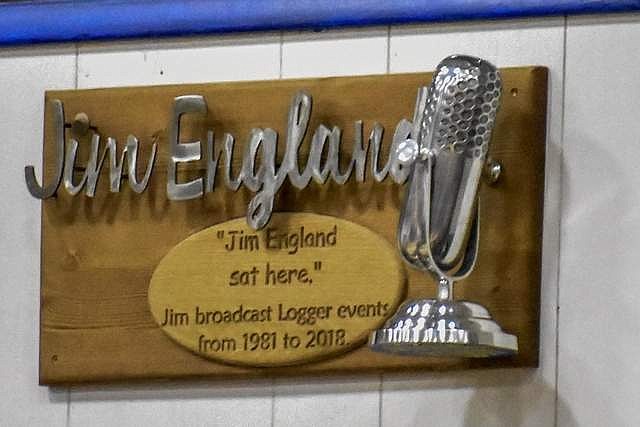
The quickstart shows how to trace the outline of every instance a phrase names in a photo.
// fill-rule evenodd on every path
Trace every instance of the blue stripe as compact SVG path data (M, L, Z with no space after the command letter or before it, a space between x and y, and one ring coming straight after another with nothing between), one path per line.
M321 29L339 27L478 19L569 14L618 12L640 10L640 0L397 0L96 0L45 0L41 1L16 1L0 3L0 45L127 38L291 29Z

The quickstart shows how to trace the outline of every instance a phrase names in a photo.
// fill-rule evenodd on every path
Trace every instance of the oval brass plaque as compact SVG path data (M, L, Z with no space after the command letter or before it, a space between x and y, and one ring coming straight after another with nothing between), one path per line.
M384 239L367 228L343 219L308 213L280 213L274 215L268 227L257 232L247 226L244 218L221 223L190 236L171 250L154 270L149 289L149 302L153 316L164 332L181 345L202 356L228 363L255 366L282 366L303 363L340 354L365 343L370 332L392 315L403 297L405 286L404 271L393 247Z

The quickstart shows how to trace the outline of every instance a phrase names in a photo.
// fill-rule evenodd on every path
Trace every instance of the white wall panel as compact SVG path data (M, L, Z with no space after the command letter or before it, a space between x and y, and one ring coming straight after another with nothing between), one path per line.
M227 381L225 382L188 382L162 383L128 386L94 386L79 388L72 388L69 426L76 427L125 427L188 426L227 427L231 426L262 427L271 426L272 392L271 381Z
M624 17L590 18L569 18L567 33L567 78L565 111L564 172L560 283L559 378L559 426L636 426L640 423L638 383L640 379L640 332L640 271L637 266L640 253L640 170L638 164L640 154L640 15L629 15Z
M541 305L541 343L540 366L539 370L493 370L441 375L384 375L383 388L382 425L387 426L405 426L426 425L432 420L437 420L437 425L464 426L548 426L554 423L555 390L557 281L559 246L560 189L564 32L564 18L454 24L392 28L390 42L390 72L410 72L434 70L440 60L453 53L474 55L488 59L499 67L526 65L542 65L549 68L550 74L546 176Z
M323 380L317 378L294 380L277 380L275 389L274 426L288 426L297 425L331 427L349 426L354 427L377 426L379 421L380 376L358 378L334 378ZM341 75L381 74L386 72L388 57L388 28L375 28L373 29L294 33L287 34L283 37L282 56L282 78L321 77Z
M155 41L149 40L133 42L103 43L91 43L80 46L78 61L78 88L85 88L211 82L243 80L256 80L277 78L280 71L280 35L272 33L266 33L261 35L225 36Z
M338 377L322 380L315 378L285 379L277 381L275 389L274 426L336 427L366 427L379 425L379 416L381 384L379 376L366 376L362 377Z
M276 79L280 72L280 37L276 34L262 34L258 36L215 37L204 39L185 39L178 41L149 41L84 45L80 47L78 61L78 84L80 88L243 80ZM74 388L71 392L70 425L75 426L176 426L271 426L272 410L272 393L271 382L212 382L204 384L190 384L186 382L173 385L151 384L145 386L106 388Z
M54 390L38 386L38 343L39 321L40 253L40 202L29 195L24 180L24 166L33 164L39 177L42 160L42 130L45 89L73 89L75 81L75 47L48 46L40 48L0 49L0 132L1 138L0 175L0 292L2 303L0 318L0 419L1 426L64 426L66 422L67 393L65 389Z
M388 34L388 29L385 27L359 30L338 30L319 32L301 32L287 33L283 36L282 55L282 78L320 77L352 75L383 74L387 72Z
M0 194L5 202L0 208L0 290L4 303L0 315L0 426L187 426L407 426L553 426L557 400L558 426L638 425L637 413L640 345L635 328L640 322L640 276L635 267L640 240L640 193L635 188L640 179L640 93L640 15L610 17L570 18L566 32L563 18L417 26L334 31L213 37L191 39L87 44L80 46L77 59L73 45L0 50L0 134L3 140L0 158ZM41 169L43 90L74 87L76 80L79 88L367 74L433 70L441 58L452 53L466 53L487 58L499 66L542 65L550 68L550 85L541 314L541 368L396 375L351 377L285 379L272 381L150 383L126 386L96 386L57 390L37 386L39 281L40 204L27 193L22 170L27 163ZM603 83L613 75L610 88ZM557 319L558 291L561 311ZM559 328L559 349L555 346Z

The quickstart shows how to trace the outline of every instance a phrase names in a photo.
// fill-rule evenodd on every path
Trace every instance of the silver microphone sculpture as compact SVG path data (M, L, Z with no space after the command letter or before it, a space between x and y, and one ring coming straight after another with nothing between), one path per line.
M431 273L437 281L438 290L436 299L418 299L405 302L382 328L372 333L370 345L373 350L400 354L471 357L490 357L517 353L517 338L502 331L486 309L479 304L453 300L453 283L470 275L478 253L479 231L478 187L486 162L491 133L499 103L501 88L501 79L497 69L487 61L467 56L451 56L440 62L426 95L426 100L417 131L398 156L412 168L400 217L398 231L398 242L402 257L413 267Z

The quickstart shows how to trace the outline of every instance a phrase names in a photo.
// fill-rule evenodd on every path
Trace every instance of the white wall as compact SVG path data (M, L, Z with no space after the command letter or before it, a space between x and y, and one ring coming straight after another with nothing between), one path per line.
M557 18L304 33L273 33L240 36L0 49L0 297L0 426L163 426L186 425L254 426L567 426L638 425L640 366L635 360L640 352L640 288L636 286L640 274L634 267L640 241L640 192L635 191L640 175L635 159L640 158L640 14L610 17ZM391 375L332 379L304 379L251 382L184 382L122 386L50 389L37 386L40 204L28 195L23 181L23 165L41 163L43 93L44 89L77 88L419 71L434 69L439 59L451 53L467 53L487 58L500 66L543 64L551 69L541 313L541 367L536 370L517 369L434 374ZM602 81L611 75L614 82L606 87Z

